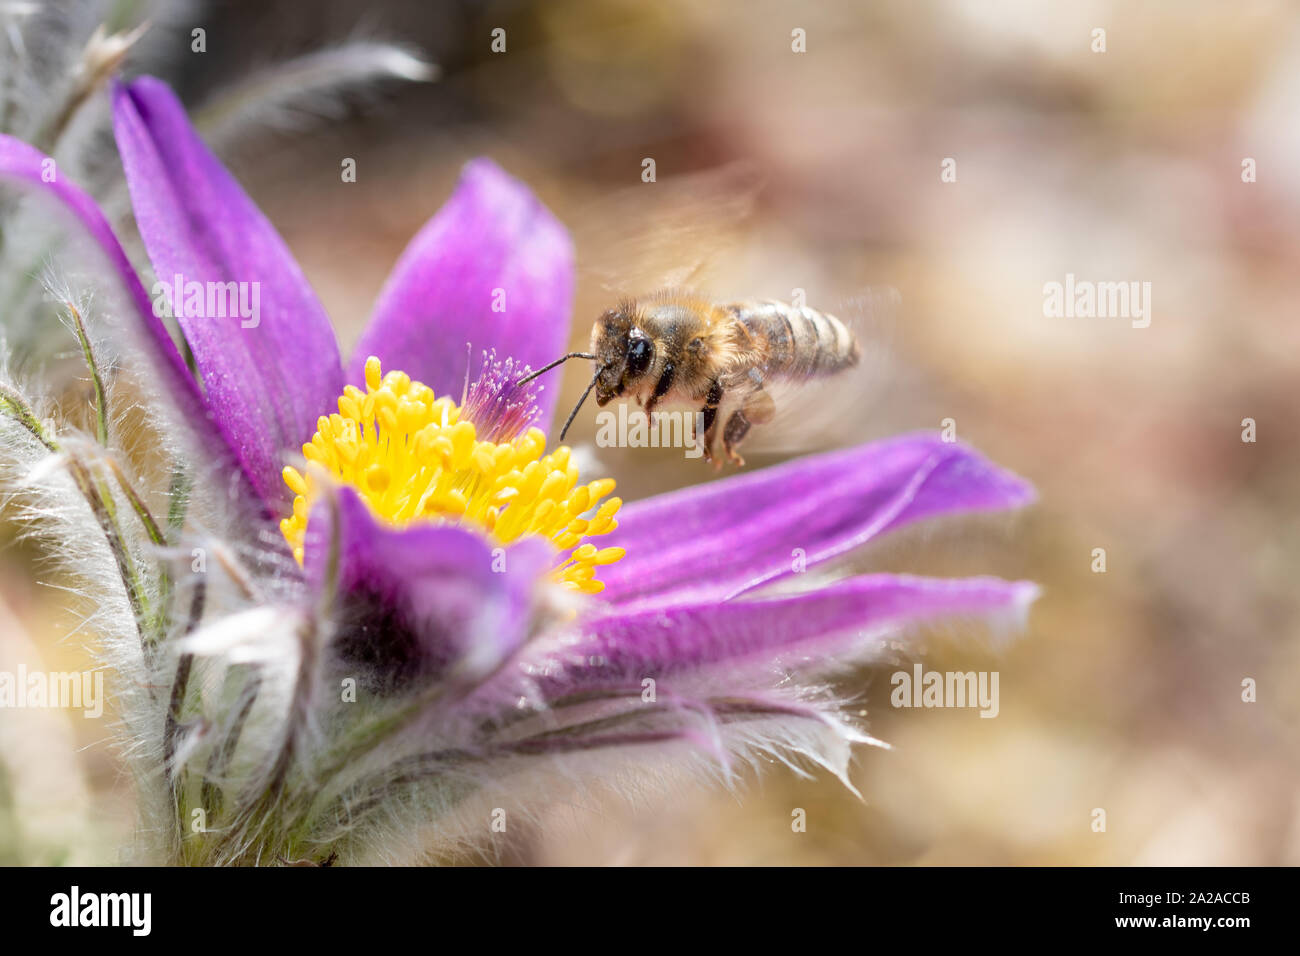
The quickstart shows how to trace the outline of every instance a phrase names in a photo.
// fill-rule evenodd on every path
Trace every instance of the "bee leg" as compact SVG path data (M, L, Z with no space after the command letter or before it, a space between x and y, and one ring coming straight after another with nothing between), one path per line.
M746 395L741 408L747 421L751 424L761 425L770 422L775 415L776 411L775 403L770 394L763 390L760 384Z
M727 457L739 467L744 467L745 461L735 449L744 439L751 427L751 423L746 417L743 410L737 410L730 416L724 429L723 438L724 447Z
M746 437L752 425L768 423L775 415L775 403L769 394L763 390L760 377L756 371L751 370L748 391L744 396L739 408L729 414L723 432L723 445L726 457L740 467L744 467L745 461L736 449Z
M676 368L673 362L665 362L659 378L656 383L650 396L644 405L647 415L651 415L663 399L673 388L676 377Z
M722 400L723 394L721 383L715 380L711 385L706 397L704 406L702 410L703 438L703 449L706 460L715 463L716 467L721 468L721 462L715 462L712 452L716 430L718 407Z

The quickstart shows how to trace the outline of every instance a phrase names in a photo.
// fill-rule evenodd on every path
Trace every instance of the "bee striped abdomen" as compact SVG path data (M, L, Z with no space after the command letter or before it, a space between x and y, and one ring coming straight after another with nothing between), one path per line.
M804 306L798 307L772 300L739 303L725 307L745 329L756 348L765 354L765 366L768 372L781 376L800 377L829 375L856 364L859 359L859 347L853 335L843 322L831 315Z

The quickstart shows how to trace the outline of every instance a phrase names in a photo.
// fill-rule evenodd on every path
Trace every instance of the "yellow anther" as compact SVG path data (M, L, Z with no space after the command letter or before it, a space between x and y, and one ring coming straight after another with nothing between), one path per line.
M540 498L557 500L567 492L567 477L563 471L551 471L543 482L539 492Z
M479 471L486 474L494 470L494 457L491 452L481 445L474 448L472 454L472 459L474 467Z
M615 484L614 480L606 478L592 481L587 486L590 495L593 500L599 499L609 494L614 490Z
M476 430L471 422L458 422L450 428L450 436L453 449L453 467L458 470L465 465L476 444Z
M575 489L569 497L567 504L568 509L571 514L578 515L588 510L591 498L588 487L583 486Z
M376 464L369 467L365 472L366 490L378 495L383 494L388 488L390 484L390 473L382 465Z
M449 469L451 468L454 454L454 446L451 439L446 434L439 434L432 442L432 448L440 459L443 466Z
M284 480L291 490L297 495L307 495L307 486L304 478L296 469L290 466L286 466L282 472Z
M338 401L338 413L318 418L317 431L303 448L304 457L339 483L353 487L376 516L400 528L414 521L453 523L480 529L494 544L508 544L523 537L540 536L549 539L560 553L574 549L552 574L564 586L583 593L598 593L604 585L594 577L596 567L618 561L625 553L618 547L599 549L582 540L614 530L621 499L603 501L591 519L581 518L614 490L614 480L604 478L582 485L569 448L562 446L546 455L546 434L535 426L506 442L479 441L475 422L460 420L461 410L450 397L436 397L429 387L396 370L385 374L378 359L371 356L365 364L365 390L347 385ZM286 466L282 478L295 496L291 517L281 520L280 527L300 564L303 560L306 527L315 486L311 476Z

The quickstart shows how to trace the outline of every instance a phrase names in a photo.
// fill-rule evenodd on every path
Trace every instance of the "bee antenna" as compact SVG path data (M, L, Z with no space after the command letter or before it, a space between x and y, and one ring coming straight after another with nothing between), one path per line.
M601 373L605 370L605 365L598 368L591 381L584 391L568 417L563 428L560 433L559 440L563 441L570 426L576 417L578 412L596 383Z
M525 384L566 361L572 358L597 359L596 355L591 353L577 352L571 352L533 372L516 382L517 386Z

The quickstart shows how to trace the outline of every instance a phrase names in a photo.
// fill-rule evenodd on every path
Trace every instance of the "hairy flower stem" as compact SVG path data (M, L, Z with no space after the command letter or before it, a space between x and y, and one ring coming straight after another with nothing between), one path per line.
M215 858L207 862L260 865L268 855L292 856L286 837L288 816L282 802L310 718L320 642L317 625L311 621L300 628L298 636L301 645L298 671L294 683L294 690L285 724L285 735L274 762L264 777L245 796L241 808L236 811L224 835L211 851Z
M59 448L56 442L48 435L31 407L20 393L8 386L0 383L0 410L25 429L50 452L57 453Z
M105 530L128 592L141 634L142 646L147 654L154 641L154 636L145 632L158 626L158 622L151 623L146 594L139 572L122 536L115 502L110 489L88 466L80 464L81 477L74 475L84 496L88 490L95 492L95 499L87 498ZM108 407L106 390L100 368L91 345L81 312L74 303L64 300L63 304L72 320L93 383L97 441L106 448L108 441ZM158 527L138 496L125 480L111 459L110 466L117 474L118 480L153 537ZM161 535L157 535L154 542L161 543Z
M147 602L142 582L116 521L116 511L104 482L97 481L88 465L77 454L68 454L67 465L70 474L101 528L115 560L134 614L143 650L148 651L150 640L143 629L148 618ZM0 410L27 430L52 454L63 451L58 443L48 435L31 407L20 393L6 385L0 384Z
M103 493L104 487L102 482L97 482L88 466L75 454L68 457L68 468L79 490L89 505L104 535L116 562L133 612L140 638L142 651L148 659L153 642L144 628L149 616L144 589L133 559L122 537L116 518L116 512L109 499Z
M168 711L165 719L163 739L164 749L164 770L174 788L176 784L173 762L180 715L183 707L193 662L193 654L180 654L170 696ZM206 584L202 578L197 578L184 633L188 635L193 633L202 617L206 594Z
M107 463L119 486L127 497L143 526L152 544L160 548L167 544L166 536L146 504L127 478L117 463L110 456ZM167 636L172 586L172 576L166 564L160 562L157 567L158 583L158 593L156 611L151 627L156 641L163 641Z
M163 732L164 759L163 767L175 801L178 845L184 842L186 807L183 782L175 765L176 740L193 664L193 655L186 653L179 658L170 696ZM206 596L206 582L201 578L197 578L184 633L187 635L193 633L202 617Z
M216 783L226 775L246 722L257 699L261 684L261 678L253 672L242 695L242 701L229 730L211 753L205 769L201 795L202 803L214 817L222 811L224 800L222 791Z
M74 471L74 477L100 521L115 557L132 605L146 658L166 634L170 577L163 569L159 582L159 599L157 607L151 612L144 582L124 540L118 519L117 508L111 489L85 463L79 463L80 478ZM81 312L74 303L64 298L62 303L71 318L93 384L97 441L106 448L109 436L107 392L100 366L94 352ZM167 539L147 506L114 460L107 456L108 467L127 498L153 544L162 547Z
M64 301L64 306L73 320L77 337L81 346L86 363L91 375L94 389L96 418L97 438L100 444L106 446L108 442L107 401L106 393L99 367L93 352L80 310L73 303Z
M108 458L107 463L119 486L126 495L152 543L160 547L166 545L166 539L160 527L141 497L128 480L117 463L112 458Z
M175 541L183 525L188 508L189 498L192 488L192 481L187 472L180 468L176 468L172 474L168 491L169 499L168 516L167 520L168 532L167 540L170 544Z

